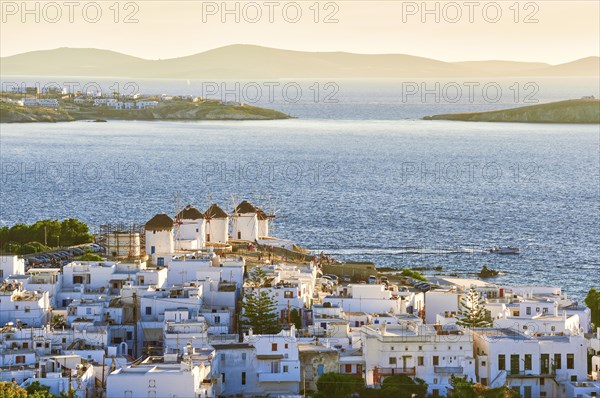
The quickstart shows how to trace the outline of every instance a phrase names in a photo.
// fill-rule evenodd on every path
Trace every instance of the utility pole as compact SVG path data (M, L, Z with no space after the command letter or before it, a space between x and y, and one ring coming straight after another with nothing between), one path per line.
M133 312L134 334L134 346L133 348L134 358L138 358L138 326L137 324L138 320L137 299L137 294L135 290L133 293Z

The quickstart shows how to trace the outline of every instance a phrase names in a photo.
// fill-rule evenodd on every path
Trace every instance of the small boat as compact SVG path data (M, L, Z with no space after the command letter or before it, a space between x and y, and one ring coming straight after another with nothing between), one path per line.
M96 119L92 122L107 122L107 120L103 119Z
M491 253L502 254L520 254L520 251L518 247L509 246L505 246L503 247L493 247L490 251Z

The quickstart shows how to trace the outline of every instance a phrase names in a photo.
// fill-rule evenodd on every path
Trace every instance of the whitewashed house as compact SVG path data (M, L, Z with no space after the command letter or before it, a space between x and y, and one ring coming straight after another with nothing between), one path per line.
M365 366L365 379L367 386L373 387L381 384L386 376L397 374L404 374L423 379L428 385L428 393L434 396L446 395L450 382L451 376L465 377L469 380L476 382L475 363L473 352L473 342L470 334L454 329L445 330L437 329L430 325L421 325L410 322L394 325L367 325L362 328L361 336Z
M15 282L9 283L5 281L0 284L0 320L0 325L4 325L9 322L13 322L16 325L21 324L28 327L43 326L49 320L50 311L49 294L45 291L30 291L23 289L22 284Z
M0 281L5 279L12 275L21 275L25 274L25 265L24 260L20 258L15 255L2 255L0 258Z
M504 329L486 328L488 329L473 329L474 349L477 359L477 376L480 383L492 387L498 387L505 384L518 391L523 398L542 397L552 398L565 396L565 385L570 382L585 381L587 377L587 348L583 336L553 335L533 335L517 331L513 329Z
M301 370L297 340L295 336L296 330L293 324L289 330L283 330L279 333L274 335L253 335L252 329L244 337L244 342L253 345L256 349L256 362L252 369L256 372L258 377L257 384L257 388L263 395L274 394L297 394L300 390Z

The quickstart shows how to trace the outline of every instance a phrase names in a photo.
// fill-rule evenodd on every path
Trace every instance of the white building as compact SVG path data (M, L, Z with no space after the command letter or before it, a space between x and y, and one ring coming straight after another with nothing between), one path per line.
M118 369L108 375L107 380L107 398L170 397L183 397L206 398L212 396L212 383L204 381L209 378L210 365L203 362L197 364L190 360L183 360L176 354L165 354L164 357L151 356L138 365L133 365Z
M279 334L271 335L253 335L252 330L244 336L244 342L251 344L256 348L256 361L252 369L256 372L258 377L257 384L257 388L263 395L274 394L297 394L300 390L301 373L300 366L299 352L297 342L295 335L296 330L293 324L288 331L282 330Z
M256 350L254 346L246 342L244 343L218 344L211 344L216 351L213 363L213 377L216 377L215 392L216 396L232 396L236 395L245 396L250 396L255 393L261 393L257 386L258 382L258 374L255 367L256 363Z
M176 215L176 232L175 248L178 250L200 250L205 248L206 223L204 215L199 210L192 206L188 205Z
M49 318L50 311L49 294L45 291L28 291L23 288L21 283L4 281L0 286L0 325L4 325L9 322L13 322L16 325L21 325L29 327L45 325Z
M469 380L476 381L475 368L475 360L473 356L473 343L470 334L457 330L436 330L432 325L421 325L414 323L408 322L397 325L363 326L361 337L363 345L363 354L365 362L365 379L367 386L375 386L380 385L385 377L394 374L404 374L421 378L428 384L428 393L434 395L446 395L450 382L451 376L465 377Z
M231 235L233 239L255 242L259 237L258 218L257 214L258 210L251 204L248 201L244 200L234 209L234 213L232 219Z
M545 397L552 398L565 396L565 385L570 382L585 381L587 377L587 348L583 336L553 335L531 335L510 329L473 329L474 349L477 359L477 376L480 383L494 388L507 384L512 388L519 391L522 397L526 398L537 397Z
M174 222L169 216L163 213L159 213L152 218L145 224L145 235L146 239L145 243L146 247L146 254L154 258L156 254L173 253L174 249L174 238L173 234L174 228ZM162 266L165 264L156 264Z
M158 102L156 101L137 101L136 104L137 108L140 109L145 109L152 108L158 106Z
M226 212L221 209L217 204L213 204L205 211L206 225L206 243L220 243L224 244L228 242L229 218Z
M25 274L25 265L24 260L19 258L15 255L2 255L0 258L0 281L5 279L12 275L21 275Z
M333 305L339 305L346 312L388 313L395 314L406 313L408 300L403 299L405 296L399 294L399 292L392 287L389 288L384 285L349 284L345 286L339 286L336 292L332 295L323 298L323 303L330 303Z

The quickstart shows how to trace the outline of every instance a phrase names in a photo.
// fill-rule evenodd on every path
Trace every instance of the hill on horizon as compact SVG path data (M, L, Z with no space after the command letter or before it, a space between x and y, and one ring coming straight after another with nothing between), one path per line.
M108 50L89 48L63 48L35 51L0 58L0 75L70 76L197 79L202 78L240 79L271 78L359 78L452 77L565 76L597 76L600 69L600 57L593 56L558 65L552 65L544 63L495 60L452 62L446 62L434 59L403 54L360 54L344 52L310 52L278 49L253 45L237 44L218 48L187 56L162 60L148 60Z

